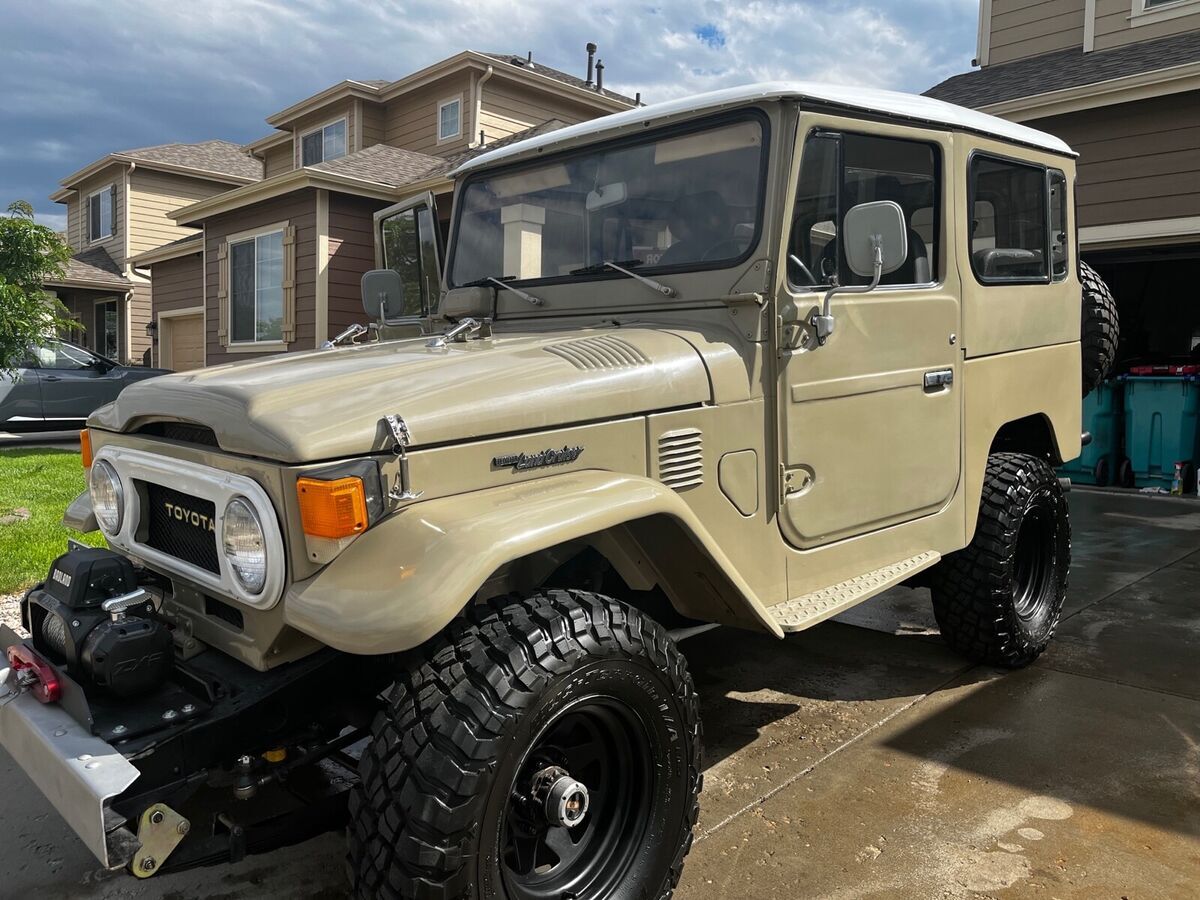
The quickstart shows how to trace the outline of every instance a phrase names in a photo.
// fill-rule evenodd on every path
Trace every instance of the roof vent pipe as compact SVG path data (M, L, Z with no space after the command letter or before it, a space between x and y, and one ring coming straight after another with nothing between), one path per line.
M594 64L595 54L598 48L595 43L590 42L586 44L587 58L587 66L586 83L589 87L593 85L594 71Z
M596 83L595 88L597 92L603 92L603 72L604 66L602 60L598 60L595 67L595 73Z
M637 108L642 106L641 95L640 91L636 93L635 98L634 104Z
M526 63L527 67L532 68L534 67L533 60L533 54L531 50L527 52L527 59Z

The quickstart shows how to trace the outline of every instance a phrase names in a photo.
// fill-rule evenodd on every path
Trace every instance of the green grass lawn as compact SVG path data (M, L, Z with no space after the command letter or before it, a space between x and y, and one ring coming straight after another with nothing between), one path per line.
M45 577L51 562L65 551L68 536L95 546L105 545L99 532L83 535L65 528L61 523L62 514L69 503L86 488L85 477L78 452L63 449L18 448L0 450L0 520L13 515L14 510L28 509L30 518L0 525L0 594L16 592Z

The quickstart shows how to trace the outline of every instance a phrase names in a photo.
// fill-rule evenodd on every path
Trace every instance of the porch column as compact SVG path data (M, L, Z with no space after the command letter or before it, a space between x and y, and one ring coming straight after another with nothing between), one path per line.
M514 276L521 279L541 277L542 273L542 233L545 222L545 208L525 204L516 204L501 208L501 220L504 230L503 273L505 277Z

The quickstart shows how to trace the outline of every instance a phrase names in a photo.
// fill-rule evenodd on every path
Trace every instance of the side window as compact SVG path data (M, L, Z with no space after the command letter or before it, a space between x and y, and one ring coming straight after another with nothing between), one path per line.
M381 224L384 265L398 272L402 278L404 290L404 316L417 317L428 314L440 291L440 276L434 216L428 206L423 205L401 211L383 220Z
M1057 169L1049 172L1051 247L1052 273L1055 281L1063 280L1067 277L1069 258L1069 238L1067 212L1067 188L1065 174Z
M789 246L789 275L796 286L828 285L836 274L839 284L867 284L871 280L850 273L837 241L838 226L848 210L860 203L892 200L902 208L908 226L909 254L905 264L882 279L884 285L917 285L935 282L939 269L938 242L941 226L939 179L939 155L935 146L922 142L853 134L813 136L806 142L792 224L792 234Z
M66 370L81 370L89 368L95 363L95 357L86 351L71 345L55 341L51 341L42 346L35 348L33 352L37 359L38 367L45 369Z
M974 215L971 225L972 267L978 280L983 283L1049 282L1049 233L1050 213L1046 170L1042 167L977 155L971 163L970 186Z

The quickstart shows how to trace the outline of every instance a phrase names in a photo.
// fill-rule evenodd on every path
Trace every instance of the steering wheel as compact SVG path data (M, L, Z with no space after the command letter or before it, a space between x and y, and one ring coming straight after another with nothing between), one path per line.
M745 250L746 242L735 238L721 240L709 248L701 257L701 261L708 261L739 256Z
M807 286L817 285L817 281L807 266L800 257L790 252L787 257L789 262L796 266L807 280Z

